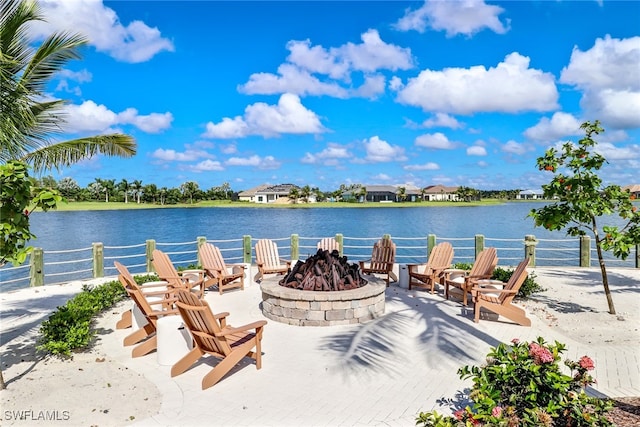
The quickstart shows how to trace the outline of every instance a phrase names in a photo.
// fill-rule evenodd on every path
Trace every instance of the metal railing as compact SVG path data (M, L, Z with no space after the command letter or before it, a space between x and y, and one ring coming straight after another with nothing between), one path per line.
M255 263L253 248L257 239L247 235L239 239L219 240L209 240L205 237L198 237L196 241L180 242L158 242L149 239L144 243L126 246L105 246L101 243L94 243L92 247L68 250L50 250L46 252L36 247L29 258L29 263L17 267L5 266L0 269L0 292L30 286L34 286L117 275L112 261L120 261L134 273L154 272L151 261L152 251L157 248L167 253L177 267L199 265L198 247L206 241L219 247L227 263ZM377 237L351 237L335 234L335 239L339 242L341 255L346 255L350 262L355 262L370 258L373 244L381 238L392 238L396 245L396 262L400 264L425 263L431 250L437 242L447 241L453 244L455 256L454 263L473 263L477 254L486 247L496 247L500 266L513 266L525 257L530 259L530 266L567 266L590 267L597 266L597 255L595 245L588 236L577 239L537 239L532 234L520 239L485 238L482 234L471 237L442 237L432 234L421 237L399 237L386 235ZM294 234L288 237L272 239L277 243L281 257L292 259L305 259L316 252L317 244L323 237L305 237ZM626 260L618 259L605 252L607 264L619 267L640 268L640 245L636 245L633 255Z

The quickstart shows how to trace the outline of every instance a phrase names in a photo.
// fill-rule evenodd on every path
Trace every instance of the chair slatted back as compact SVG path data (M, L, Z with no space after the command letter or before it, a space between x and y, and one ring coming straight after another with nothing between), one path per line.
M203 269L212 272L219 272L223 275L227 272L226 264L218 247L210 243L205 243L199 247L199 252Z
M427 264L425 268L425 275L431 270L443 270L450 267L452 263L454 255L454 251L452 245L448 242L441 242L434 247L431 252L429 256Z
M206 301L198 299L193 293L180 290L175 293L178 299L176 304L185 324L191 333L194 340L199 348L207 352L219 355L223 357L231 353L231 347L225 338L221 334L222 328L218 321L214 316L209 305Z
M157 317L149 315L154 311L140 289L136 287L125 286L126 291L137 306L147 321L152 327L154 331L157 329ZM119 279L123 284L126 283L126 279L121 275L119 275Z
M507 294L506 293L502 293L498 300L502 304L510 304L517 295L517 293L527 278L528 276L527 268L529 264L529 259L524 259L526 260L521 261L513 272L508 282L504 287L505 290L511 290L515 292Z
M371 260L371 270L378 271L386 271L391 269L395 261L396 244L389 239L382 239L375 243L373 248Z
M339 242L335 240L336 239L331 237L329 238L324 238L320 241L318 242L317 247L319 249L326 250L330 252L332 252L335 250L340 251L340 246Z
M267 270L268 270L281 265L282 263L280 258L278 249L277 245L274 241L267 239L260 239L256 244L256 257L257 263L263 264Z
M495 248L489 247L480 252L470 272L469 271L469 276L490 276L493 272L498 263L497 252Z

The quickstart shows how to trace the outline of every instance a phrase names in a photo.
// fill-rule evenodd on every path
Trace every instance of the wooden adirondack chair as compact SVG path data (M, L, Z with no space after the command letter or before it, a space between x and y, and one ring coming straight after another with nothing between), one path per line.
M470 271L455 269L446 269L444 272L445 298L448 299L451 287L459 288L462 293L462 301L463 305L467 306L467 294L471 292L472 287L476 284L478 280L485 279L490 279L498 262L497 252L495 248L487 248L480 252Z
M332 252L336 249L339 253L340 251L340 245L338 241L331 237L329 238L324 238L320 240L317 244L317 248L320 249L326 250L330 252Z
M183 289L194 290L194 288L200 288L196 291L201 299L204 295L205 287L204 270L188 270L178 274L178 272L167 254L160 250L156 249L152 253L152 263L160 279L168 282L170 286L176 289Z
M512 304L512 302L528 275L527 268L530 260L526 259L519 263L508 282L505 284L501 282L502 289L496 285L496 281L479 281L477 285L472 288L472 294L475 305L474 321L479 323L481 309L484 308L507 318L522 326L531 326L531 322L523 309Z
M408 264L409 283L408 287L410 291L414 287L430 288L432 295L435 291L436 281L443 277L445 270L451 267L454 256L454 251L452 245L448 242L441 242L432 249L427 262L421 273L419 270L420 264Z
M374 244L371 257L369 260L359 261L360 268L363 274L376 274L385 275L387 287L389 286L390 279L397 281L397 277L392 270L394 266L395 260L396 246L391 239L382 239Z
M159 319L165 316L174 316L179 314L178 310L173 308L173 303L176 302L176 298L168 298L152 301L147 299L140 289L133 285L128 279L119 274L119 279L124 286L128 294L140 310L147 322L144 326L124 338L123 345L126 346L137 344L132 351L132 357L139 357L147 354L157 348L157 323ZM160 305L161 309L156 310L152 309L152 306Z
M245 357L254 358L257 370L261 368L261 342L264 326L268 323L264 320L258 321L236 328L226 324L226 318L230 313L213 314L207 302L199 299L191 293L181 290L177 292L178 301L176 304L186 326L189 330L194 340L194 348L171 368L171 377L176 376L184 372L203 356L209 354L222 359L202 380L202 389L210 388L220 380L237 364Z
M237 288L244 289L244 282L245 268L244 264L226 264L219 248L210 243L205 243L200 246L199 251L201 264L205 274L205 287L213 286L217 286L220 294L225 290Z
M254 281L260 282L265 274L286 274L291 266L291 261L280 258L277 245L274 241L267 239L262 239L257 241L255 246L256 258L256 263L258 268L258 272L254 278Z
M115 260L114 264L119 274L120 281L125 289L129 286L132 287L137 287L146 296L158 297L159 299L170 298L172 295L173 289L169 287L167 282L163 281L155 281L142 284L137 284L133 276L125 266ZM116 329L125 329L132 326L132 310L127 310L121 314L121 319L116 324Z

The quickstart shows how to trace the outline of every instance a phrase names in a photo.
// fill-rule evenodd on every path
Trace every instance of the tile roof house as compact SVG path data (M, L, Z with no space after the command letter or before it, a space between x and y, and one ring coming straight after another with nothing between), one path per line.
M622 187L622 190L629 190L630 193L636 197L636 199L640 199L640 184L631 184L633 185L629 185Z
M457 192L459 187L452 187L444 186L439 184L425 187L424 192L424 201L460 201Z
M288 198L290 192L292 188L296 188L299 192L301 188L293 184L280 184L276 185L268 186L259 190L255 192L255 203L273 203L284 197Z
M270 186L267 184L263 184L248 190L243 191L238 194L239 201L256 202L255 198L258 191L268 188Z
M543 197L543 191L539 189L537 190L525 190L521 191L516 195L516 199L521 200L533 200L542 199Z

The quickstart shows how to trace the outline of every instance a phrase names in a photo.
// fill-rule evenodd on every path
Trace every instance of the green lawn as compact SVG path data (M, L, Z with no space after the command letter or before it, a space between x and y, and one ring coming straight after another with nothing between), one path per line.
M332 208L396 208L419 207L431 207L472 206L492 205L505 203L505 200L488 199L477 202L410 202L388 203L349 203L343 202L337 203L325 202L304 204L306 203L288 204L262 204L246 202L218 201L203 201L193 204L183 203L171 205L163 205L128 202L130 203L118 202L99 202L95 201L87 202L75 202L59 203L57 210L64 211L105 210L146 209L178 208L227 207L241 207L261 209L267 208L284 209Z

